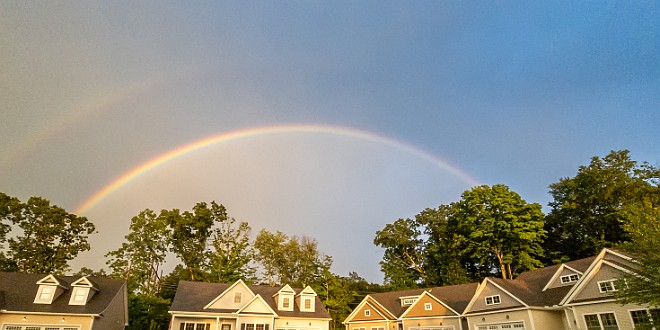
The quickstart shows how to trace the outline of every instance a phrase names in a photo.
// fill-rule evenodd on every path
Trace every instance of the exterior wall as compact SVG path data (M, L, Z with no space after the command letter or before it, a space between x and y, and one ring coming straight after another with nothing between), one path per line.
M209 308L228 309L239 309L245 305L249 301L253 298L253 295L244 285L238 284L233 287L231 291L225 292L223 296L218 299L213 305L209 306ZM234 303L234 292L242 292L242 298L241 303Z
M431 329L443 327L445 328L449 327L453 327L454 330L461 330L460 323L460 317L435 317L431 318L409 319L403 320L403 330L412 330Z
M501 323L520 322L520 321L524 322L525 329L532 329L531 322L529 318L529 314L527 310L521 310L519 311L515 311L495 313L491 314L479 315L468 315L467 317L469 326L468 329L472 330L476 329L477 326L487 324ZM536 328L536 330L550 330L550 328ZM507 316L509 317L507 320Z
M365 304L359 309L357 311L354 315L353 319L350 321L373 321L384 320L384 318L380 313L379 309L378 309L374 306L368 303L366 304ZM368 310L370 314L369 316L366 316L365 313L366 310Z
M553 311L535 310L531 310L532 318L534 329L538 330L551 329L564 329L564 326L562 317L563 311Z
M423 295L406 311L405 316L406 318L411 317L430 317L442 315L456 315L451 311L449 310L443 305L436 300L432 298L427 295ZM432 309L430 310L425 310L425 304L431 303Z
M574 274L579 274L565 267L562 267L562 271L560 273L550 286L548 287L549 289L554 288L572 285L573 285L577 282L572 282L563 284L561 281L561 276L569 275ZM582 275L580 275L581 279Z
M34 324L35 325L52 325L57 327L70 326L74 327L79 326L81 330L90 330L94 319L92 316L70 316L65 314L63 315L46 315L24 314L14 314L0 313L0 328L1 330L6 324L28 325ZM27 317L25 321L23 321L23 317ZM64 322L61 321L64 317Z
M577 301L593 299L600 299L607 298L609 294L600 292L598 282L601 281L616 279L622 275L620 271L604 263L594 276L583 286L581 291L572 301Z
M126 291L122 289L111 302L103 313L103 316L96 319L92 329L97 330L121 330L125 329L125 324L129 321L125 319L127 317L125 307L128 308L124 304L126 299L125 294Z
M623 330L626 329L634 329L630 312L630 311L635 310L645 309L647 308L637 305L623 305L613 301L612 302L600 303L596 303L585 305L573 306L576 314L576 322L570 330L579 329L586 329L586 323L584 317L587 314L591 314L614 313L619 329Z
M494 286L492 283L488 283L486 287L482 291L475 301L471 309L471 312L485 311L489 310L522 307L520 303L508 295L508 294ZM485 298L486 296L500 295L500 299L501 303L493 305L486 305Z
M327 320L310 319L296 318L281 318L275 320L274 329L271 330L305 330L309 329L316 330L329 330L329 321Z

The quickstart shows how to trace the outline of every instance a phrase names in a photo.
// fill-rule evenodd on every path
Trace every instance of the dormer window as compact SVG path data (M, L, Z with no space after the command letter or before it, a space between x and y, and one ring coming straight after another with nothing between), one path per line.
M289 309L290 307L290 298L288 297L283 297L282 300L282 305L283 309Z
M575 282L579 280L579 275L577 274L569 274L571 275L567 275L561 276L561 282L562 284L566 284Z
M499 304L501 303L500 296L501 295L492 295L494 296L489 296L485 297L486 306L487 305L494 305Z
M401 298L400 298L402 307L403 306L409 306L413 304L417 301L418 297L403 297Z
M312 299L310 298L305 298L303 299L304 303L303 308L304 310L308 310L312 309Z
M315 300L316 294L311 287L308 286L300 292L296 297L296 304L298 305L301 312L315 312Z
M48 275L48 276L38 281L37 284L39 285L36 297L35 296L34 303L37 304L50 304L62 294L66 289L61 285L59 280L52 275Z
M85 277L82 277L71 284L72 289L73 291L70 298L69 305L85 305L94 295L98 290L97 286L95 284Z

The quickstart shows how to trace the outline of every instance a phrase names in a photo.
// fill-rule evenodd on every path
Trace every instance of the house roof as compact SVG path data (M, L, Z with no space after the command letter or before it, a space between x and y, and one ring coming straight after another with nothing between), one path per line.
M37 282L49 275L43 274L35 274L0 272L0 310L5 310L9 312L47 313L68 314L79 314L98 315L105 311L114 298L123 290L125 282L122 280L113 279L102 277L93 277L92 280L98 290L90 300L84 305L69 305L70 298L73 291L71 285L82 277L78 276L57 276L56 278L65 291L50 304L35 304L34 302L39 286Z
M463 313L465 309L475 293L479 283L470 283L466 284L457 285L400 291L378 293L370 295L376 301L398 318L410 307L401 305L401 297L412 297L421 295L425 291L444 303L459 313Z
M208 304L228 289L233 284L180 281L173 301L169 311L176 312L193 312L216 313L235 313L239 309L204 309ZM273 311L282 317L319 318L331 318L319 297L314 297L315 301L315 312L301 312L297 307L292 311L288 311L278 310L276 300L273 296L280 291L283 287L273 287L265 285L248 285L248 288L256 295L260 295ZM296 295L305 289L292 288Z

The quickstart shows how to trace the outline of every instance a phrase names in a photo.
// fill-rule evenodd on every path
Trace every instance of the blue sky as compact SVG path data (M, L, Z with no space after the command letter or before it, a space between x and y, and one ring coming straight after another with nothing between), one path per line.
M653 1L618 2L612 1L432 1L402 2L380 1L181 2L35 3L4 1L0 5L0 110L0 191L24 199L38 194L72 211L100 189L137 166L164 153L209 136L250 128L301 124L345 127L394 140L443 160L484 184L505 183L529 202L549 203L548 185L573 174L593 156L603 156L611 150L630 149L633 159L658 164L660 128L660 5ZM378 265L382 252L371 244L375 231L401 217L411 217L425 208L457 200L470 185L464 178L415 154L383 143L319 132L278 136L264 135L216 145L179 158L145 174L119 189L86 215L100 228L91 252L78 259L76 265L100 268L98 256L117 246L131 217L144 208L191 208L195 201L215 200L226 205L232 217L250 222L255 232L263 228L316 237L322 250L333 257L336 273L355 271L372 281L381 281Z

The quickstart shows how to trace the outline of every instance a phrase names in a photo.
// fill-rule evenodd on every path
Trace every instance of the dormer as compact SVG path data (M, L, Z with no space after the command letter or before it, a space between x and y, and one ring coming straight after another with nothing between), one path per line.
M38 288L36 296L34 302L36 304L50 304L62 294L62 293L68 289L62 285L62 282L52 275L49 275L37 281Z
M315 312L315 302L317 294L315 292L310 286L308 286L300 292L296 297L296 301L298 305L301 312Z
M418 296L406 296L404 297L399 297L401 305L401 306L405 307L413 305L417 300L420 297Z
M287 311L294 311L294 301L295 291L288 285L286 285L275 294L273 296L277 303L278 310Z
M98 291L98 286L86 277L82 277L71 284L72 290L71 299L70 297L69 305L85 305Z

